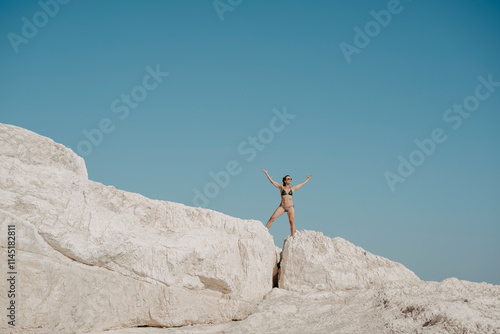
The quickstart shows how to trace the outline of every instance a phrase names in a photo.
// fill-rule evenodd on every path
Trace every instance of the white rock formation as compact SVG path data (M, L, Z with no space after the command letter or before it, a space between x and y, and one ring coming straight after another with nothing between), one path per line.
M449 279L439 282L424 282L402 265L369 253L341 238L329 238L315 231L297 231L294 239L287 237L282 250L274 246L272 237L260 221L235 218L207 209L189 207L178 203L148 199L138 194L126 192L88 180L84 161L64 146L22 128L0 124L0 191L1 255L6 260L7 225L16 225L16 328L7 326L5 320L0 323L0 333L100 333L104 334L197 333L392 333L485 333L500 334L500 286ZM0 305L8 306L8 281L0 279ZM6 261L1 261L2 272L7 273Z
M175 328L139 328L93 333L98 334L204 334L236 333L240 334L265 333L281 334L326 333L344 334L371 333L378 334L439 333L500 334L500 320L498 294L499 287L484 283L474 283L451 278L440 282L424 282L420 285L406 288L388 289L371 289L328 291L304 294L278 288L274 288L252 314L242 321L213 325L198 325Z
M190 207L182 204L151 199L88 180L84 161L69 149L33 132L11 125L0 124L0 216L3 234L1 238L2 256L6 260L7 224L16 225L16 259L18 292L15 299L18 309L15 329L19 333L71 333L139 326L178 326L201 323L218 323L245 318L273 287L273 272L276 266L276 249L272 237L261 222L254 220L242 220L208 209ZM1 306L9 303L6 293L1 293ZM8 281L1 279L0 290L6 292ZM7 329L5 321L1 321L0 333Z
M280 269L287 269L280 273L280 282L284 281L291 288L300 292L275 287L248 317L242 321L213 325L198 325L164 329L140 328L106 332L106 334L177 334L264 333L283 334L322 333L355 334L362 333L375 334L439 333L500 334L500 286L484 283L476 283L450 278L440 282L425 282L418 279L412 272L400 265L369 253L340 238L328 238L319 233L311 231L297 231L293 240L290 236L285 240ZM338 285L324 278L338 278ZM323 263L323 261L336 261L337 265ZM348 275L347 270L353 270L354 275ZM302 256L302 262L296 258Z
M288 290L306 293L329 290L327 291L373 288L382 287L401 287L421 283L420 279L411 271L402 265L379 256L374 255L355 245L339 237L333 238L326 237L320 232L303 230L297 232L294 240L290 236L285 239L282 260L280 264L279 287Z

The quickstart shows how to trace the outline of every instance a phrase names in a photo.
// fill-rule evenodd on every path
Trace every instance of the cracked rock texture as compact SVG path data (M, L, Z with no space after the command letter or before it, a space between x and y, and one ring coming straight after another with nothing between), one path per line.
M431 334L460 333L495 334L500 333L500 311L498 297L499 287L484 283L476 283L449 278L441 282L426 282L408 287L388 289L384 288L361 289L300 293L275 287L252 314L242 321L213 325L198 325L175 328L139 328L97 333L93 334L197 334L262 333L285 334L294 333L299 334L310 333L367 334L396 333L401 334L420 333Z
M421 283L420 279L411 271L399 263L394 262L380 256L374 255L355 245L339 237L331 238L324 236L321 232L309 231L298 231L295 237L300 241L296 242L290 238L285 239L283 254L283 260L280 265L279 288L305 293L329 290L329 291L374 288L382 286L387 287L401 287Z
M328 238L315 231L297 231L293 240L290 236L285 239L280 268L280 282L285 280L291 289L275 288L267 294L252 314L242 321L211 325L192 325L176 328L133 328L94 334L171 334L269 333L280 334L324 333L361 334L455 333L500 334L500 286L484 283L476 283L450 278L441 282L421 281L408 269L398 264L366 252L362 249L340 238ZM325 276L338 280L338 284L325 283ZM336 261L338 265L327 264L323 261ZM313 273L308 267L315 268ZM303 259L297 262L296 257ZM351 275L348 271L356 273Z
M154 200L88 180L84 161L69 149L47 138L15 126L0 124L0 228L6 233L8 225L16 225L16 303L18 312L15 328L7 326L5 319L0 323L0 333L92 333L96 334L207 333L374 333L500 333L500 286L484 283L476 283L450 278L440 282L422 281L411 271L400 264L370 253L341 238L329 238L318 232L303 230L284 240L283 249L274 246L272 237L260 221L234 218L212 210L191 207L171 202ZM7 280L1 279L0 304L7 305ZM7 258L7 238L0 237L3 257ZM2 272L8 271L3 260Z
M60 333L85 332L139 326L181 326L189 324L217 323L244 319L273 287L273 272L276 266L276 248L272 237L260 221L238 219L212 210L192 207L177 203L149 199L139 194L127 192L89 180L83 159L64 146L25 129L10 125L0 124L0 218L4 235L1 240L3 258L7 259L7 225L12 224L16 226L17 303L18 307L16 329L18 333ZM7 290L7 281L2 279L0 285L1 292ZM6 293L1 293L1 306L8 303ZM6 322L2 319L0 333L6 331ZM2 264L2 272L7 273L6 260Z

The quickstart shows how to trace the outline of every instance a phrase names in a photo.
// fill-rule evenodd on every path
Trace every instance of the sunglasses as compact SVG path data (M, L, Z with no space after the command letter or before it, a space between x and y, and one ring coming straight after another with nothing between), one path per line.
M292 178L287 178L284 180L292 180Z

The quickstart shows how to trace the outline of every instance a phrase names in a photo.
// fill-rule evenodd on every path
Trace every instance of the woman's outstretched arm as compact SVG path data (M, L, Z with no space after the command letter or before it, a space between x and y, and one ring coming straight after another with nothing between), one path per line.
M269 175L267 171L267 170L262 169L270 181L275 187L280 188L281 186L280 184L272 180L272 179Z
M306 177L308 178L302 183L295 186L291 187L293 191L294 191L300 188L307 183L313 174L310 175Z

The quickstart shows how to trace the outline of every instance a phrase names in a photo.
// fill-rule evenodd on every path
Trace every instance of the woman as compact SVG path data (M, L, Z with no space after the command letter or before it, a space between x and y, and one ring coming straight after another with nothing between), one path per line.
M267 176L271 183L280 190L281 196L281 202L279 207L275 211L267 223L265 227L269 229L274 221L282 214L286 211L288 213L289 221L291 228L291 235L293 239L295 232L294 215L294 205L292 200L293 192L302 187L306 183L307 183L313 174L307 176L307 180L300 184L292 187L290 186L292 179L288 174L283 179L283 185L280 184L272 180L267 171L267 170L262 169Z

